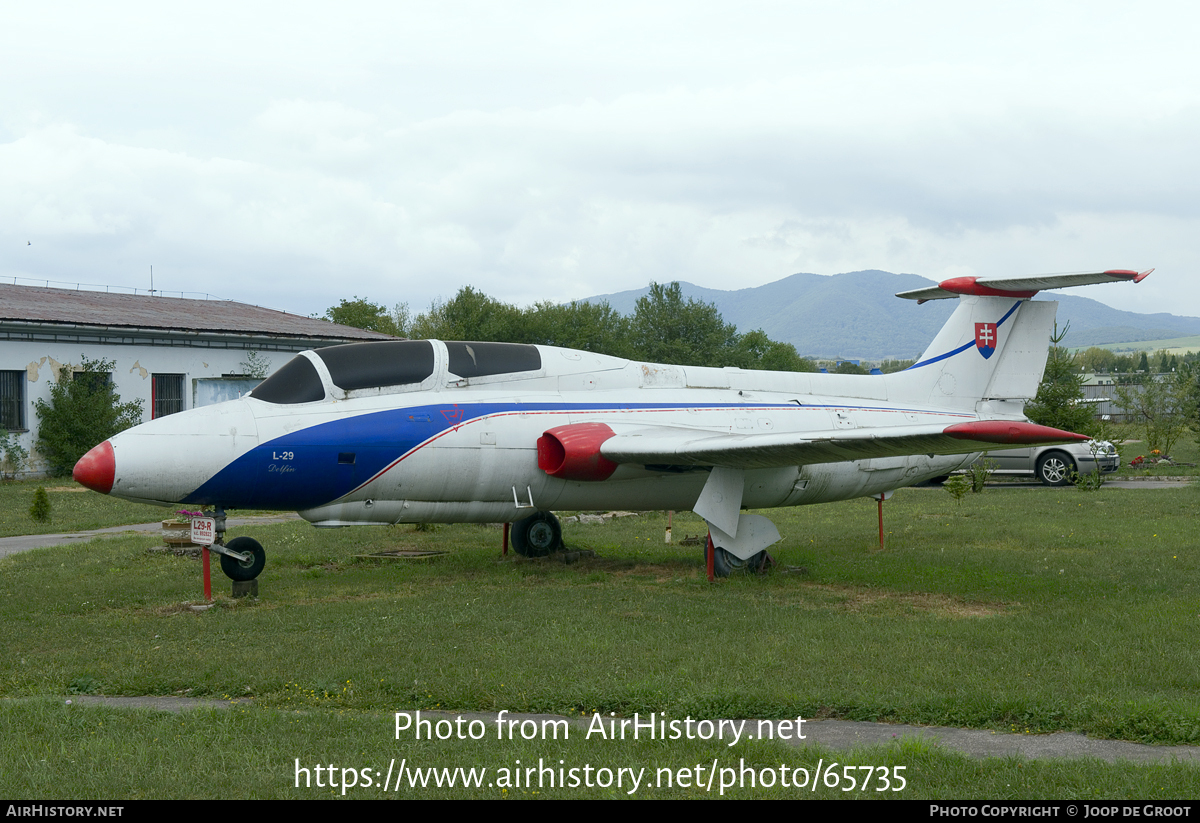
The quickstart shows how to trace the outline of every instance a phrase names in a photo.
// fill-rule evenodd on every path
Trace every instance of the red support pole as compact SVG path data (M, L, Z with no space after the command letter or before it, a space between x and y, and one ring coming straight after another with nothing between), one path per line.
M879 539L879 545L882 550L884 547L884 535L883 512L883 504L884 500L881 494L878 498Z
M502 553L502 556L507 556L509 541L509 532L511 523L503 523Z
M706 556L707 576L709 583L714 582L714 560L715 548L710 532L707 537L706 550Z
M212 601L211 588L210 561L210 552L208 546L202 547L203 571L203 580L204 596L206 601Z

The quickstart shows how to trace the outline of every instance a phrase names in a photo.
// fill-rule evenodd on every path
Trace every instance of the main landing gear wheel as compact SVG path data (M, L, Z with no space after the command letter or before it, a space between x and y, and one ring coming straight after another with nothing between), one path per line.
M1070 483L1072 475L1076 472L1076 466L1074 460L1064 452L1052 451L1041 456L1038 461L1036 467L1037 476L1042 483L1049 486L1064 486Z
M510 536L512 546L518 554L528 557L541 557L561 548L561 526L556 517L550 512L539 512L512 524Z
M744 560L722 548L714 547L713 568L714 577L728 577L735 571L744 571L757 574L765 572L771 564L771 560L766 550L761 551Z
M225 545L229 550L241 553L250 553L250 558L244 562L221 553L220 562L223 573L233 581L249 581L257 578L265 566L265 551L259 542L249 536L239 536L231 540Z

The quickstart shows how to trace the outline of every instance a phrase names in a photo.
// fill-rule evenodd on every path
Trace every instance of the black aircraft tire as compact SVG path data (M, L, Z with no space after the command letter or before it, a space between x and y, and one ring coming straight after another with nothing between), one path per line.
M724 549L717 547L714 551L713 573L715 577L728 577L735 571L747 571L755 574L765 572L770 562L766 550L759 552L744 561Z
M528 557L543 557L561 548L561 524L551 512L539 512L512 524L510 535L513 548L518 554Z
M233 581L248 581L256 579L261 573L265 566L265 551L259 542L249 536L240 536L230 540L225 546L232 551L252 553L250 559L244 562L224 554L220 555L220 561L222 572Z

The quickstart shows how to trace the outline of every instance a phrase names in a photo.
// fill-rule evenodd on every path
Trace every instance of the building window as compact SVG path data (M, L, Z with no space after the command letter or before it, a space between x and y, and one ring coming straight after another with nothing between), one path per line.
M153 374L152 379L152 418L157 418L176 413L184 410L184 392L185 374Z
M22 371L0 371L0 430L7 430L12 431L25 429L25 419L24 408L25 402L24 391L26 372Z
M72 381L77 381L86 386L89 391L94 392L99 392L105 390L112 382L112 375L108 372L95 372L73 371L72 376Z

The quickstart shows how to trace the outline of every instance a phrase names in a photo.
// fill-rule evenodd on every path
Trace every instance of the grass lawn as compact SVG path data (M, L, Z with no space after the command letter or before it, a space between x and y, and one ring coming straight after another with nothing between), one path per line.
M711 586L703 579L700 547L677 545L684 534L703 534L698 517L676 514L674 546L663 545L663 514L565 528L567 543L598 555L574 564L499 556L499 528L466 525L421 532L403 526L318 531L301 522L241 529L263 541L269 558L257 602L225 600L199 614L200 576L196 561L147 553L154 539L131 535L25 553L0 561L0 696L15 698L0 709L0 793L8 797L322 796L322 790L294 788L294 760L387 770L388 761L493 768L527 757L629 766L759 763L906 765L909 782L901 797L1193 797L1200 793L1200 770L1193 766L1110 766L1094 763L975 762L913 742L844 756L759 741L738 744L611 741L396 741L391 712L419 710L542 712L578 716L662 712L676 718L840 718L974 727L1035 734L1059 729L1146 742L1200 744L1200 542L1194 526L1200 488L1166 490L997 488L957 503L942 489L904 489L886 504L887 549L877 546L875 503L868 500L769 512L785 537L774 553L782 566L770 575L734 577ZM70 693L186 695L254 699L229 711L163 715L64 704ZM405 547L448 550L428 560L372 560L359 555ZM492 797L530 794L495 787L442 793ZM611 789L549 791L548 796L625 796ZM733 796L795 796L777 785ZM642 796L696 796L679 787ZM227 593L229 584L216 573L213 588Z
M139 523L148 523L174 517L177 507L163 507L126 501L98 494L77 484L68 478L49 478L0 483L0 537L23 535L69 533ZM40 486L46 488L51 505L51 519L47 522L39 522L32 519L29 513L35 491ZM239 516L265 514L257 511L230 510L230 514Z
M1172 463L1151 463L1136 467L1130 465L1130 461L1139 456L1151 458L1146 443L1139 439L1141 434L1131 427L1125 426L1122 430L1128 441L1117 445L1121 456L1121 467L1114 477L1142 477L1195 476L1200 475L1200 446L1197 442L1195 433L1189 430L1178 440L1171 450Z

